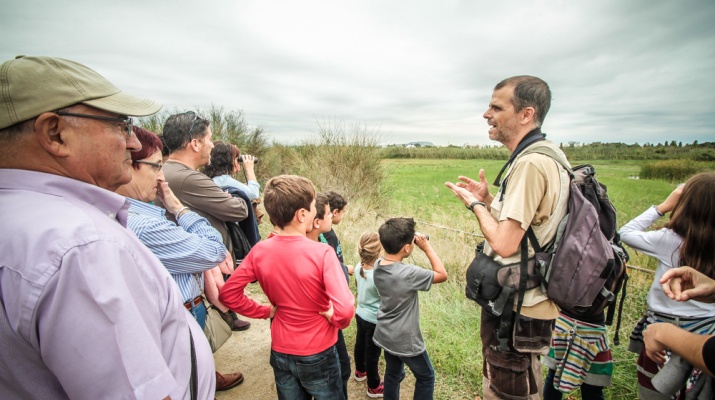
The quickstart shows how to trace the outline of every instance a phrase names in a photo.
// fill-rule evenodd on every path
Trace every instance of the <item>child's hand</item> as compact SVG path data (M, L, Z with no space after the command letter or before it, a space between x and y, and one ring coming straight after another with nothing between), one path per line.
M269 318L273 319L277 310L277 308L276 306L272 304L270 309Z
M666 347L661 342L657 340L657 335L663 331L669 328L666 323L656 323L654 324L648 324L646 328L642 333L645 347L646 347L646 354L649 358L657 363L665 363L666 361L665 357Z
M661 204L657 206L658 211L664 214L672 211L679 200L683 190L684 184L679 184L671 193Z
M354 272L355 266L351 265L346 265L347 270L349 275L352 276L354 275Z
M429 247L430 249L430 244L428 239L427 239L426 235L420 233L416 233L415 236L415 243L424 253Z
M328 322L332 323L332 318L334 314L334 308L332 303L331 301L329 309L325 311L319 312L319 314L325 317L328 321Z

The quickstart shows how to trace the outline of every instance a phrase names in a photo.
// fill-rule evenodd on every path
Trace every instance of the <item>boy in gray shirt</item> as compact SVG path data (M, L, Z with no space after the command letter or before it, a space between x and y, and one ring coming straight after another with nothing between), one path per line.
M384 399L398 400L400 385L405 376L404 365L408 366L416 377L414 399L432 399L434 390L434 372L425 346L420 327L418 291L428 291L433 283L440 283L447 280L447 273L443 264L431 246L426 236L415 232L415 221L411 218L390 218L379 229L380 241L385 251L385 256L379 262L373 276L375 285L380 295L381 303L377 315L377 325L373 338L374 343L385 350L386 367L384 381ZM431 264L432 270L423 269L414 265L401 263L403 259L411 255L415 245L425 253Z

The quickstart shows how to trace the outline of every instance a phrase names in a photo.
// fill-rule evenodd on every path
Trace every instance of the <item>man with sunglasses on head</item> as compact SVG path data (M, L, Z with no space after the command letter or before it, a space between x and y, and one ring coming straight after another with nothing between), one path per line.
M247 218L249 206L243 199L229 195L221 190L211 178L197 170L210 163L211 153L213 146L210 122L192 111L183 113L172 115L165 122L162 135L163 141L169 151L169 156L162 169L166 182L181 203L207 220L220 233L229 255L232 254L232 245L225 222L238 222ZM241 331L250 328L250 322L242 320L233 312L227 312L222 315L233 331ZM226 390L234 386L234 382L217 373L217 390ZM214 304L217 309L228 309L220 304ZM239 373L231 376L239 376Z
M129 201L112 192L132 178L131 153L142 149L132 130L133 121L126 115L151 115L162 107L156 102L124 94L99 74L83 65L64 59L22 56L0 65L0 217L4 226L0 233L0 392L4 399L37 398L78 399L111 398L170 399L213 398L214 369L210 348L198 324L184 308L178 288L162 264L126 227Z

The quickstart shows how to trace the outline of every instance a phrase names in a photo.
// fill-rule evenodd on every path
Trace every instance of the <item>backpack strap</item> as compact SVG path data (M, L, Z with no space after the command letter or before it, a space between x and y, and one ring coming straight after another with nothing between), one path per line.
M190 400L196 400L198 396L198 392L197 365L197 358L195 350L194 342L192 334L189 327L190 340L191 362L190 387Z
M521 243L520 278L519 289L517 294L518 298L517 308L516 313L515 320L517 323L517 328L520 332L522 330L521 325L519 321L520 312L523 304L524 294L526 290L526 287L528 271L527 265L528 261L528 242L526 233L522 238ZM528 228L531 230L531 227Z
M542 145L536 145L531 147L523 153L525 154L538 153L547 156L551 158L563 167L569 174L569 175L573 181L574 176L573 171L568 161L563 153L558 152L550 146Z
M626 285L629 278L627 274L625 274L621 290L622 291L618 309L618 314L616 328L616 332L614 336L614 343L617 347L620 344L619 333L621 323L622 311L626 294L627 288L626 290ZM611 321L613 317L611 309L609 309L608 314ZM610 305L615 307L615 304Z
M495 332L495 336L499 343L496 350L503 351L509 351L508 341L512 336L515 322L517 325L517 329L521 331L521 325L519 321L520 314L523 303L523 296L526 290L527 277L528 271L528 240L525 234L521 241L520 279L519 284L519 288L515 291L509 286L505 286L500 295L501 299L503 294L507 299L500 317L499 327ZM513 307L514 295L518 298L516 312L513 311Z
M501 179L504 172L513 162L519 154L532 144L540 141L545 140L545 134L541 133L540 128L535 128L526 135L517 146L506 163L504 164L493 183L493 185L498 187L502 184Z

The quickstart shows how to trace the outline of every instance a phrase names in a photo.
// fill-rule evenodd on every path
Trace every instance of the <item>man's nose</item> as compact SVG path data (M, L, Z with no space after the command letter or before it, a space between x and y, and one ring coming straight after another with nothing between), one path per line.
M136 152L141 150L142 148L142 144L134 133L132 133L127 139L127 146L126 144L127 149L133 152Z

